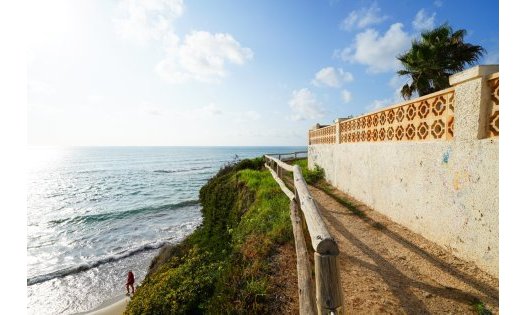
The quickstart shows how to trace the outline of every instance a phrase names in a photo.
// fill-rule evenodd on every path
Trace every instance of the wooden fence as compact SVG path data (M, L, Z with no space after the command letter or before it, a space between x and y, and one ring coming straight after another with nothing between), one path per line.
M338 258L339 252L338 245L329 233L312 197L309 192L299 166L285 163L281 160L269 155L265 155L266 166L283 191L290 198L290 214L292 223L296 249L299 299L300 314L343 314L344 308ZM293 173L294 191L289 190L282 179L285 171ZM309 248L313 255L314 267L314 281L312 277L312 266L309 257ZM305 235L311 246L307 247ZM301 152L294 152L295 156Z

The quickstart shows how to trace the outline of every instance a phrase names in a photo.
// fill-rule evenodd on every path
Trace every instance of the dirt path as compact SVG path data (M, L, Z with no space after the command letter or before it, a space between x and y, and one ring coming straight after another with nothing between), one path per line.
M498 280L470 264L458 259L439 246L395 223L379 213L362 205L351 197L333 188L331 193L349 201L363 212L363 216L355 215L345 206L318 188L309 186L309 190L316 201L332 235L336 238L341 252L340 263L346 313L359 314L478 314L498 314Z

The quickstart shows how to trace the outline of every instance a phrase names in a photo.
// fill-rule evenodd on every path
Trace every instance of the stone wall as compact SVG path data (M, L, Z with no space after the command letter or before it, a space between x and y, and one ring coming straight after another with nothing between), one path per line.
M353 119L339 120L335 125L310 131L308 159L309 169L317 164L325 169L327 179L331 184L406 227L447 248L459 257L473 262L482 269L498 277L499 255L498 212L498 156L498 72L498 66L477 66L449 78L452 88ZM389 116L394 114L394 119L389 120ZM382 124L382 115L386 116ZM388 140L389 130L392 134Z

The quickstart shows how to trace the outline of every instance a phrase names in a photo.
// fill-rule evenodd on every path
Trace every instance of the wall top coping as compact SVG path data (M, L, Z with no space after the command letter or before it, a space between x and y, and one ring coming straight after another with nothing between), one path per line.
M455 87L453 86L479 77L486 76L490 78L498 77L499 73L499 64L494 65L478 65L453 75L449 77L449 82L451 87L438 91L413 99L407 100L363 114L352 118L339 118L334 121L335 124L351 119L355 119L378 113L406 105L411 103L415 103L423 100L454 91ZM309 129L312 130L320 129L332 125L321 125L318 123Z
M479 65L468 69L458 73L454 74L449 77L449 82L451 86L456 85L464 82L470 80L491 74L499 71L499 64L495 65Z
M312 127L311 127L310 131L311 130L324 129L322 128L333 126L331 125L322 125L318 123L316 124Z
M363 114L352 118L345 118L341 119L341 118L335 119L340 121L333 122L336 124L343 121L352 120L364 117L397 108L408 104L415 103L432 98L436 96L449 93L454 91L454 87L450 87L445 89L434 92L417 98L413 99L406 100L398 103L369 112ZM309 130L320 129L326 127L333 126L332 124L326 125L321 125L318 123Z

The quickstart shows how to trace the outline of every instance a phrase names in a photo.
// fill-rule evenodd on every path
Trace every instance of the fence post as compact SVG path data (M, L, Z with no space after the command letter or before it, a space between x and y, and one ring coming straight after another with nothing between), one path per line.
M325 255L317 253L314 253L315 272L316 292L316 300L317 302L318 314L344 314L343 292L340 280L340 273L337 255Z

